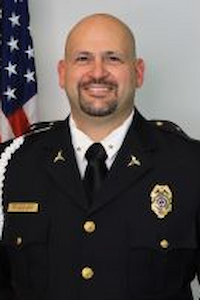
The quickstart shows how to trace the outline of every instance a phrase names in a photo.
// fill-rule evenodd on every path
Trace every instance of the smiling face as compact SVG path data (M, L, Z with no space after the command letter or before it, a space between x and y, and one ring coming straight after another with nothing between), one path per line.
M129 115L133 107L133 101L135 93L135 89L141 85L143 80L143 73L144 65L141 59L137 60L135 57L135 49L133 36L127 27L117 19L106 15L94 15L83 20L72 30L67 41L66 48L66 55L64 60L60 61L58 69L59 73L60 86L65 89L71 105L71 110L74 118L77 122L81 118L112 117L123 120Z

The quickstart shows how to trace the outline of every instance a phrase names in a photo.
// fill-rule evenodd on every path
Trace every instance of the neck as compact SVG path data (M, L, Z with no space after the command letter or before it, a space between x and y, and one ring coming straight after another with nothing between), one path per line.
M88 117L84 119L78 118L76 118L72 113L72 115L77 127L88 136L95 142L99 142L107 137L110 133L121 125L127 119L131 112L130 112L121 117L122 118L117 118L113 116L112 118L104 117Z

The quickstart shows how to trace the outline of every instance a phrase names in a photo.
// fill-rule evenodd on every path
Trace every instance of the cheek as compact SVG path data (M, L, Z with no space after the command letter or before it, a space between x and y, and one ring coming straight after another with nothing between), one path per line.
M66 87L68 91L71 90L75 90L77 88L78 84L78 80L77 76L73 73L69 72L70 73L66 74L65 81Z
M79 83L83 81L85 77L86 77L85 72L84 72L79 69L77 71L76 67L75 69L69 71L66 75L66 82L69 87L70 85L74 87L77 87Z
M75 99L78 97L79 93L79 85L82 80L82 78L81 74L74 72L68 72L70 73L66 74L65 83L66 90L69 97Z
M127 71L125 72L124 72L119 76L118 77L118 83L121 90L126 89L131 90L129 89L134 89L136 84L135 80L135 76L134 76L133 72Z

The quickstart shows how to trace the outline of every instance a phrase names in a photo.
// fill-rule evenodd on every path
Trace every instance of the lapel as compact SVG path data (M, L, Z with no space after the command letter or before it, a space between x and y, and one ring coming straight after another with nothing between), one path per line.
M109 202L114 200L118 194L128 187L133 185L136 181L152 169L154 164L155 143L154 136L152 129L145 119L136 111L135 116L121 148L114 162L102 187L94 201L94 205L91 207L89 212L95 211ZM45 157L47 170L59 188L69 195L73 203L75 203L84 210L88 211L88 201L86 198L82 182L76 162L76 160L72 144L69 127L67 118L67 120L61 123L43 141L43 151L45 151Z
M98 209L102 206L116 198L119 193L133 185L138 179L142 177L153 168L154 164L155 145L154 134L152 133L152 129L145 119L136 110L135 114L134 119L121 148L113 164L103 185L94 202L94 205L91 210L93 211Z
M64 193L69 195L73 202L75 202L83 209L87 209L87 201L79 171L76 162L76 160L71 140L70 132L67 117L67 119L58 125L59 126L50 132L50 133L43 142L43 150L45 153L46 167L49 174L53 179L58 188L62 190Z

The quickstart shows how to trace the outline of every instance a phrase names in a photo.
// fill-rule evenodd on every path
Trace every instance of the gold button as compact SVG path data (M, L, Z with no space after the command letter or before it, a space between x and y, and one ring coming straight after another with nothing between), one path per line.
M19 247L22 243L22 237L17 237L16 242L16 243Z
M85 225L83 226L85 231L89 233L93 233L95 231L96 227L95 223L92 221L87 221L83 224Z
M169 242L165 239L164 239L160 242L160 246L164 249L167 249L169 246Z
M163 122L159 121L157 121L156 124L158 126L163 126Z
M94 270L93 272L92 268L88 267L86 267L82 269L82 277L86 280L87 280L91 279L94 275Z

